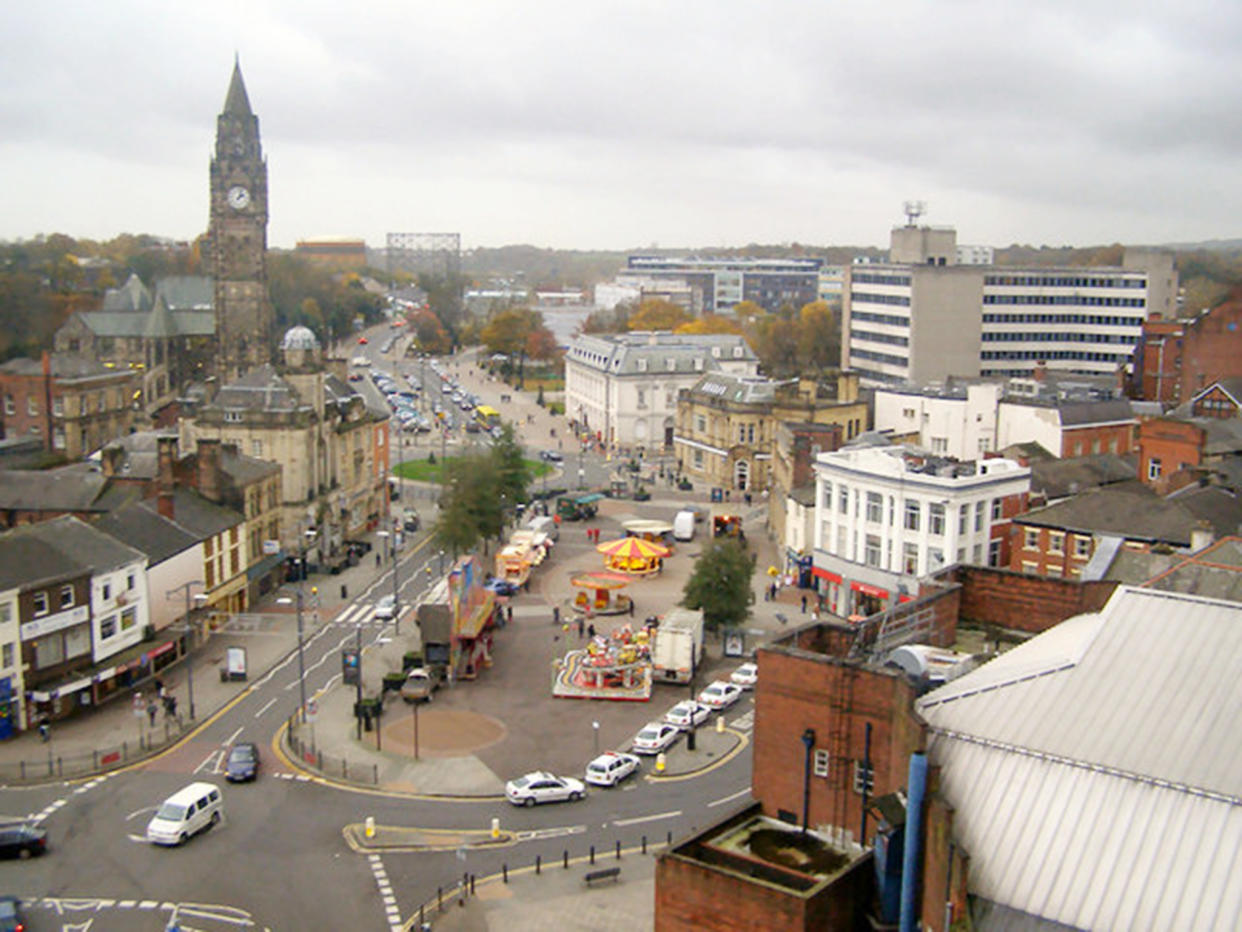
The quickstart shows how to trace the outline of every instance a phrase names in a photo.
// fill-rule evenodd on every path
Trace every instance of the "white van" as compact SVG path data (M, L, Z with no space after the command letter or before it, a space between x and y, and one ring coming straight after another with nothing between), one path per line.
M559 534L559 527L554 518L550 516L541 516L533 517L526 526L531 530L537 533L541 532L554 541L558 540Z
M695 534L695 512L690 510L681 510L676 515L673 524L673 533L675 540L682 541L689 541L693 539Z
M218 786L204 782L196 782L190 784L167 799L159 808L148 824L146 831L147 840L153 844L174 845L184 844L188 838L220 821L222 812L222 798Z

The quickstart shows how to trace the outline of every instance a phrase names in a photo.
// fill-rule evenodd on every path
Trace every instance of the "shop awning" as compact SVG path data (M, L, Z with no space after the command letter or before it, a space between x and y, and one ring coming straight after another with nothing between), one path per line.
M265 576L284 561L286 554L282 551L266 556L256 564L247 570L247 580L251 582Z

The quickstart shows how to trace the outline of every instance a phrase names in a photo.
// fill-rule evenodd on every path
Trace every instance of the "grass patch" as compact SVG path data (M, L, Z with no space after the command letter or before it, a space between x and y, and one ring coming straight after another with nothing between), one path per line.
M393 467L392 473L401 478L415 481L442 484L445 466L455 463L459 457L450 457L442 461L438 456L434 463L426 459L402 462ZM552 471L550 464L537 460L526 459L523 461L533 477L537 479Z

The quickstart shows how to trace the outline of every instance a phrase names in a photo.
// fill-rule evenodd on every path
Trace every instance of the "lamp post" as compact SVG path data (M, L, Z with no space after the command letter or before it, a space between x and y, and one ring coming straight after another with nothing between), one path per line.
M192 722L196 714L193 687L193 671L192 652L194 645L194 627L191 620L191 587L196 586L204 586L202 580L191 580L166 592L166 599L170 599L181 590L185 592L185 614L182 631L187 636L186 659L189 717ZM202 593L198 593L193 598L197 600L205 600L206 596Z
M599 737L600 723L597 721L592 721L594 744L594 756L599 757Z
M315 535L314 530L304 530L300 544L301 553L298 579L294 600L284 597L277 599L278 604L288 604L292 601L296 603L297 648L299 675L299 685L300 705L299 720L305 725L307 703L305 687L304 640L304 627L303 618L304 600L303 581L305 574L306 556L306 541Z
M362 738L362 627L360 619L356 624L356 654L357 660L355 713L356 717L356 737L359 742Z
M399 562L396 547L396 523L395 520L391 531L377 531L377 537L387 538L389 542L389 554L392 565L394 612L393 616L394 624L394 635L399 634L400 607L399 596Z

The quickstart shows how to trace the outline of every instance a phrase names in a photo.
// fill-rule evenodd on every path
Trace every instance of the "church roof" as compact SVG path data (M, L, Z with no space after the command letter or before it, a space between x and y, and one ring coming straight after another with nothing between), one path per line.
M169 276L156 281L156 292L164 298L170 309L175 312L188 310L209 311L214 308L214 283L212 278L204 276Z
M176 335L176 325L166 302L162 294L157 294L152 310L146 317L147 322L144 331L144 336L152 338L168 338Z
M236 59L227 94L223 112L229 114L248 116L253 115L241 72L239 60Z
M151 307L152 297L150 292L136 274L132 273L121 288L110 288L105 291L102 309L106 311L126 312L145 311Z

